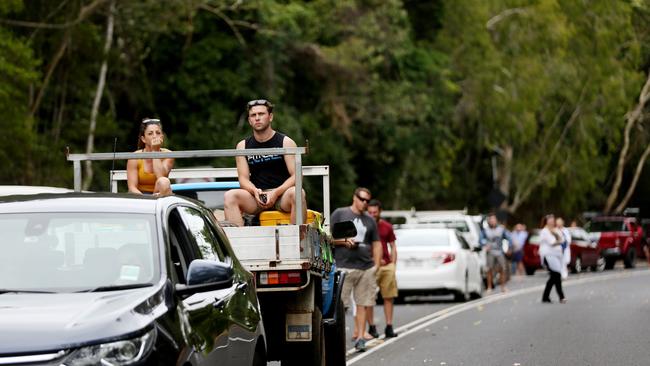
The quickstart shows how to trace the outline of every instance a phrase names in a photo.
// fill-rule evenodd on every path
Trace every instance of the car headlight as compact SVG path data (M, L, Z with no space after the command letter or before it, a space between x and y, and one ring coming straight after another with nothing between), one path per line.
M78 349L72 352L66 359L62 366L72 366L103 365L109 366L116 365L130 365L139 361L147 357L152 350L155 340L155 328L139 337L84 347Z

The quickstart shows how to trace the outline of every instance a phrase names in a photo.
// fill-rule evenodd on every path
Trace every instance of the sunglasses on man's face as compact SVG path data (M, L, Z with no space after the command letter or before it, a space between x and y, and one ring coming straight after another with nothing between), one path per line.
M370 198L366 198L361 196L357 194L356 197L360 200L365 203L368 203L370 200Z

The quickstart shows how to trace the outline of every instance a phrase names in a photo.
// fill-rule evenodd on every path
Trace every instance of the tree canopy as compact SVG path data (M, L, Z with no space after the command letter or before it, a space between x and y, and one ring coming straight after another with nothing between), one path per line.
M310 152L304 163L331 165L332 207L348 204L354 187L366 185L387 208L450 209L467 208L474 212L490 210L489 193L499 189L506 198L500 208L521 219L532 220L548 210L574 217L583 211L603 209L613 189L618 204L633 183L631 204L649 205L643 194L648 186L647 158L648 132L643 94L650 64L650 0L564 2L557 0L443 0L428 2L409 0L248 0L123 0L72 0L57 2L41 0L11 0L0 3L0 106L3 116L1 184L32 184L72 186L72 170L64 155L65 146L82 153L89 145L94 152L119 151L135 151L138 122L144 117L161 117L171 150L231 148L250 133L244 106L249 99L270 98L276 105L273 127L289 135L301 146L309 140ZM108 163L94 165L90 190L108 190ZM234 166L230 159L207 161L177 161L177 166L205 165ZM319 202L318 194L312 194L309 202Z

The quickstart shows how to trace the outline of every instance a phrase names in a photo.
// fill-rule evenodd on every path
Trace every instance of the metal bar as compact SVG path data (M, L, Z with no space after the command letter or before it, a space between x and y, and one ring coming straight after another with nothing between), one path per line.
M238 176L236 168L216 168L211 167L207 168L173 168L168 177L171 179L186 178L237 178ZM320 176L329 175L329 171L328 166L322 165L324 166L302 166L302 172L303 176ZM113 182L118 181L123 181L127 180L126 170L114 170L109 173L112 175Z
M185 158L208 157L231 157L240 156L263 155L284 155L293 154L298 155L306 153L306 147L296 147L294 148L279 148L257 149L235 149L213 150L196 150L182 151L160 152L148 152L136 153L132 152L108 153L76 154L70 154L66 157L68 161L107 160L148 159L155 158Z
M324 217L325 221L324 223L326 226L330 224L330 203L329 199L330 195L330 187L329 172L328 170L327 174L323 175L323 205Z
M73 162L74 182L74 189L77 193L81 191L81 161L75 161Z
M295 216L296 224L303 224L303 216L302 187L302 165L301 156L298 152L295 155Z

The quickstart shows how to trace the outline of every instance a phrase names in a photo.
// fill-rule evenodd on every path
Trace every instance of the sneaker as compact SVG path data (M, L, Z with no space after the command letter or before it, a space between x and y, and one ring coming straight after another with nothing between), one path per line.
M387 325L385 329L385 338L390 338L399 336L398 335L398 334L394 332L392 325Z
M551 300L547 298L543 298L541 302L544 303L552 303L552 302Z
M366 342L362 337L355 342L355 348L357 351L358 352L365 352L366 350Z
M368 332L372 337L377 338L379 337L379 335L376 329L376 326L374 325L370 325L368 331Z

